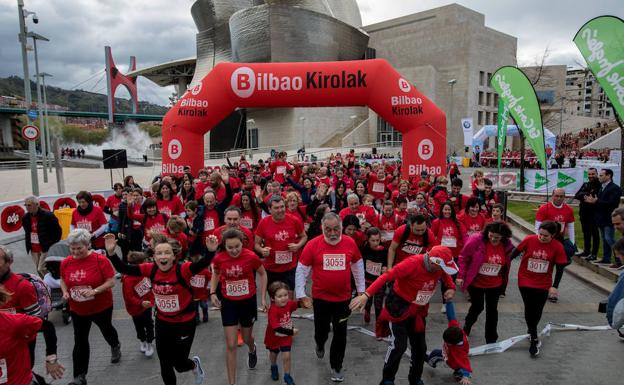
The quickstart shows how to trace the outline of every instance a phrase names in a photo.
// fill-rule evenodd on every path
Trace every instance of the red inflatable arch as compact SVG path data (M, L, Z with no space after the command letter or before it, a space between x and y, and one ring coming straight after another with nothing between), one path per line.
M223 63L218 65L199 83L189 90L166 115L163 122L163 174L182 174L184 165L189 165L194 175L204 165L203 135L215 126L237 108L315 107L368 106L403 134L403 177L419 174L421 170L427 170L431 174L442 174L446 169L446 115L432 102L407 81L384 59L361 61L286 63Z

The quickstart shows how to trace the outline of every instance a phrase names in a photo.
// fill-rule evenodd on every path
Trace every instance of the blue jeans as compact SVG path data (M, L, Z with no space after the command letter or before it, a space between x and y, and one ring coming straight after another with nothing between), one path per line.
M603 261L610 261L611 259L612 248L615 242L614 236L615 234L614 226L604 226L600 227L600 231L602 239L603 245Z

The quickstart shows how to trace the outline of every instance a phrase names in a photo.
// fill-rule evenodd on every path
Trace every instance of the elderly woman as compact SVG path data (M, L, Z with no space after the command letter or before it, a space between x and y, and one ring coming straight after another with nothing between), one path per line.
M508 226L503 223L491 223L486 225L482 232L471 235L459 255L459 264L460 268L456 282L457 286L469 293L471 300L471 305L465 320L464 330L468 336L472 327L476 322L485 305L486 312L485 333L486 344L497 342L498 303L500 295L504 292L507 284L511 261L511 254L513 246L510 240L512 234Z
M92 322L97 325L106 341L111 346L111 363L118 363L121 358L121 350L117 332L112 323L113 302L112 289L115 284L113 267L106 257L90 249L92 234L85 229L72 230L67 239L71 254L61 264L61 285L64 299L68 301L73 322L74 334L73 364L74 372L74 380L68 385L85 385L90 356L89 333Z

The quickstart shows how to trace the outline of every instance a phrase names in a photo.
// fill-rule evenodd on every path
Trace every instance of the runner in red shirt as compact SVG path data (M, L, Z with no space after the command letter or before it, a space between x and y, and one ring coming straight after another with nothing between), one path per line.
M143 238L143 247L147 247L150 243L153 233L157 233L164 234L166 231L166 225L169 218L163 214L159 213L156 200L152 198L147 198L144 202L139 212L135 211L130 205L128 216L133 220L141 223Z
M532 356L537 356L541 345L538 336L537 327L540 320L545 303L549 295L558 296L558 288L564 269L568 262L561 242L553 241L555 236L560 232L558 223L551 221L545 221L541 223L538 235L529 235L519 244L512 254L512 259L522 253L522 258L518 272L518 284L525 307L525 318L531 339L529 351ZM552 273L556 266L556 274L553 282Z
M455 211L458 213L466 209L469 197L461 193L463 186L463 182L460 178L456 178L451 180L451 191L448 198L454 205Z
M442 246L446 246L450 248L454 258L457 258L463 246L466 233L465 226L457 220L453 205L449 202L445 202L441 207L441 217L434 220L432 223L431 229L436 238Z
M201 200L206 190L210 185L209 181L208 180L208 171L204 169L202 169L198 172L198 176L199 180L195 185L195 195L194 199L198 201Z
M224 219L225 224L217 229L214 233L218 240L221 245L222 239L222 234L226 231L230 229L234 229L242 232L244 236L244 240L243 244L244 248L254 251L254 245L255 239L253 234L247 227L241 226L241 212L239 208L235 206L230 206L225 210Z
M382 212L378 218L378 226L381 233L381 239L383 246L387 248L390 244L394 237L395 230L402 225L402 221L400 220L398 215L395 214L394 206L391 200L386 200L383 204Z
M366 237L364 233L359 229L361 229L358 218L353 215L346 215L342 221L343 234L348 236L352 238L355 242L358 247L362 247L366 241Z
M373 207L362 205L360 203L359 197L355 194L349 194L347 197L347 201L348 207L343 209L339 212L340 218L343 219L347 215L355 215L359 219L361 227L365 230L372 226L377 227L378 223L377 224L378 218Z
M388 251L388 269L408 258L410 255L421 254L425 251L431 250L431 248L437 244L436 238L430 229L427 228L427 222L425 217L421 215L409 215L406 220L406 224L398 227L394 234L393 240L390 244Z
M284 282L276 281L269 286L268 292L272 302L268 312L268 317L264 343L270 355L271 369L271 374L272 380L279 381L279 373L277 363L278 354L281 352L283 361L284 371L284 382L288 385L294 385L294 381L290 375L291 361L291 348L293 336L298 333L298 329L293 326L291 315L299 306L297 301L290 300L289 293L289 288Z
M209 321L208 302L210 295L210 283L212 275L211 267L207 267L192 277L190 283L193 290L193 298L196 309L196 314L195 318L196 324L200 323L200 308L201 308L203 317L201 322L206 323ZM199 255L194 255L190 257L192 262L196 262L202 257Z
M86 384L86 377L88 370L90 356L89 335L92 322L97 324L106 342L111 348L111 363L118 363L121 358L121 348L117 332L112 324L113 302L112 289L115 284L113 268L106 258L102 255L90 250L91 233L85 229L76 229L71 232L67 239L71 255L64 259L61 264L61 287L64 299L68 301L74 330L73 366L74 374L74 384ZM114 234L108 234L109 237L115 238Z
M376 294L387 283L393 281L392 288L386 299L384 308L382 312L382 319L390 321L393 340L386 355L381 383L393 383L402 357L407 347L409 339L411 351L411 364L409 372L409 383L414 384L422 383L421 379L426 349L425 325L429 306L429 302L433 295L438 281L442 280L447 289L444 293L445 300L450 300L454 296L455 286L450 276L457 273L458 269L449 248L442 246L436 246L426 254L413 255L404 261L380 276L364 292L353 299L350 304L350 309L355 311L364 307L369 298Z
M257 362L257 349L253 333L253 326L257 318L256 281L256 272L259 276L261 308L266 309L267 274L258 256L250 250L243 248L243 235L240 231L231 229L225 232L223 238L224 251L216 255L213 261L213 268L214 272L211 281L211 302L221 310L222 324L224 328L226 347L226 364L229 384L236 384L237 340L238 325L240 324L242 337L249 350L248 359L248 368L255 369ZM220 283L220 291L217 291L218 285Z
M271 162L269 167L271 172L273 176L273 180L279 182L280 184L284 184L286 180L286 175L287 171L294 168L286 162L286 152L281 152L277 155L277 159L275 161Z
M271 215L262 219L259 224L255 234L255 250L264 259L263 263L268 275L268 284L277 281L285 282L293 292L295 284L295 272L300 251L307 241L307 237L303 224L299 219L287 214L284 200L279 196L274 196L269 201L269 208Z
M92 246L96 249L101 249L104 247L103 234L107 231L108 223L102 209L93 205L93 199L91 193L84 191L80 191L76 196L76 200L78 203L78 207L73 211L70 229L85 229L92 235Z
M574 244L575 242L575 233L574 224L575 220L573 210L569 205L565 203L565 190L561 188L556 188L552 194L552 200L541 206L536 213L535 228L537 233L541 222L548 220L558 222L560 226L560 233L555 237L562 242L567 239Z
M182 215L184 212L184 206L182 202L178 196L173 193L172 185L167 181L160 182L156 195L157 197L157 206L160 213L164 214L168 217L171 217L173 215Z
M400 223L404 223L406 218L408 214L407 211L408 203L407 199L400 197L396 199L396 206L395 213L398 217Z
M240 204L241 212L241 219L240 224L255 233L255 231L259 222L261 218L260 210L257 205L255 196L249 192L243 192L240 199L241 205Z
M387 176L383 168L379 168L376 173L370 173L368 176L368 190L369 194L373 195L377 207L381 207L381 202L384 198L384 194L387 188L387 185L390 181L392 177L391 176Z
M350 314L349 307L349 301L351 297L351 275L353 275L357 292L363 294L365 287L363 261L358 247L351 238L342 236L342 224L339 216L330 212L323 217L322 223L323 237L319 236L313 239L305 246L297 266L296 279L296 296L305 308L314 308L314 314L316 353L318 358L323 358L331 323L333 327L333 336L330 349L330 366L332 370L331 381L342 382L344 378L342 368L347 339L347 321ZM313 300L307 296L305 289L306 281L312 271L312 294Z
M115 183L113 187L114 194L109 196L106 200L105 204L103 208L103 212L110 215L109 223L110 231L116 234L119 230L119 215L118 208L122 201L124 192L124 186L120 183Z
M433 214L437 217L441 216L441 209L443 204L449 199L448 194L447 187L448 181L445 176L440 176L436 178L436 185L431 191L429 195L431 203Z
M156 306L156 347L160 364L162 380L166 384L176 384L176 372L183 372L192 371L197 384L201 384L205 375L199 357L188 358L194 338L196 326L195 319L195 306L190 282L193 276L200 272L208 266L218 246L217 237L209 236L206 241L207 255L196 262L188 262L176 264L176 256L180 251L180 244L174 240L168 240L163 243L157 243L154 247L154 262L141 264L137 266L130 265L123 263L115 253L117 243L113 235L106 235L106 253L116 270L123 274L133 276L150 278Z
M463 224L468 236L470 236L476 233L480 233L484 229L486 224L488 221L484 215L480 211L480 206L477 197L470 197L465 205L465 209L458 213L457 218L459 222Z

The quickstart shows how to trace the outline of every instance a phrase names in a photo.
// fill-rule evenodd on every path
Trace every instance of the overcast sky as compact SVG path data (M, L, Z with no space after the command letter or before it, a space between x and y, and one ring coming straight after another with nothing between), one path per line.
M50 39L50 43L40 42L38 46L40 69L54 75L47 84L66 88L78 86L84 90L105 93L105 81L102 77L104 66L104 45L111 45L116 64L123 72L127 67L130 55L136 56L139 68L195 55L195 35L197 31L190 14L192 0L25 0L26 9L37 12L39 24L33 24L30 17L27 22L28 28ZM572 41L574 34L587 21L593 17L608 14L624 17L622 0L596 0L592 1L570 0L497 0L465 0L458 3L484 14L487 26L518 38L518 65L532 65L549 49L547 64L564 64L576 66L583 61ZM20 47L17 41L18 27L17 0L0 0L0 77L15 75L23 76ZM358 0L365 25L374 23L449 4L449 1L429 0ZM139 99L165 105L174 88L160 88L144 78L139 78ZM117 92L117 97L128 97L124 88ZM31 65L31 73L34 72L34 59Z

